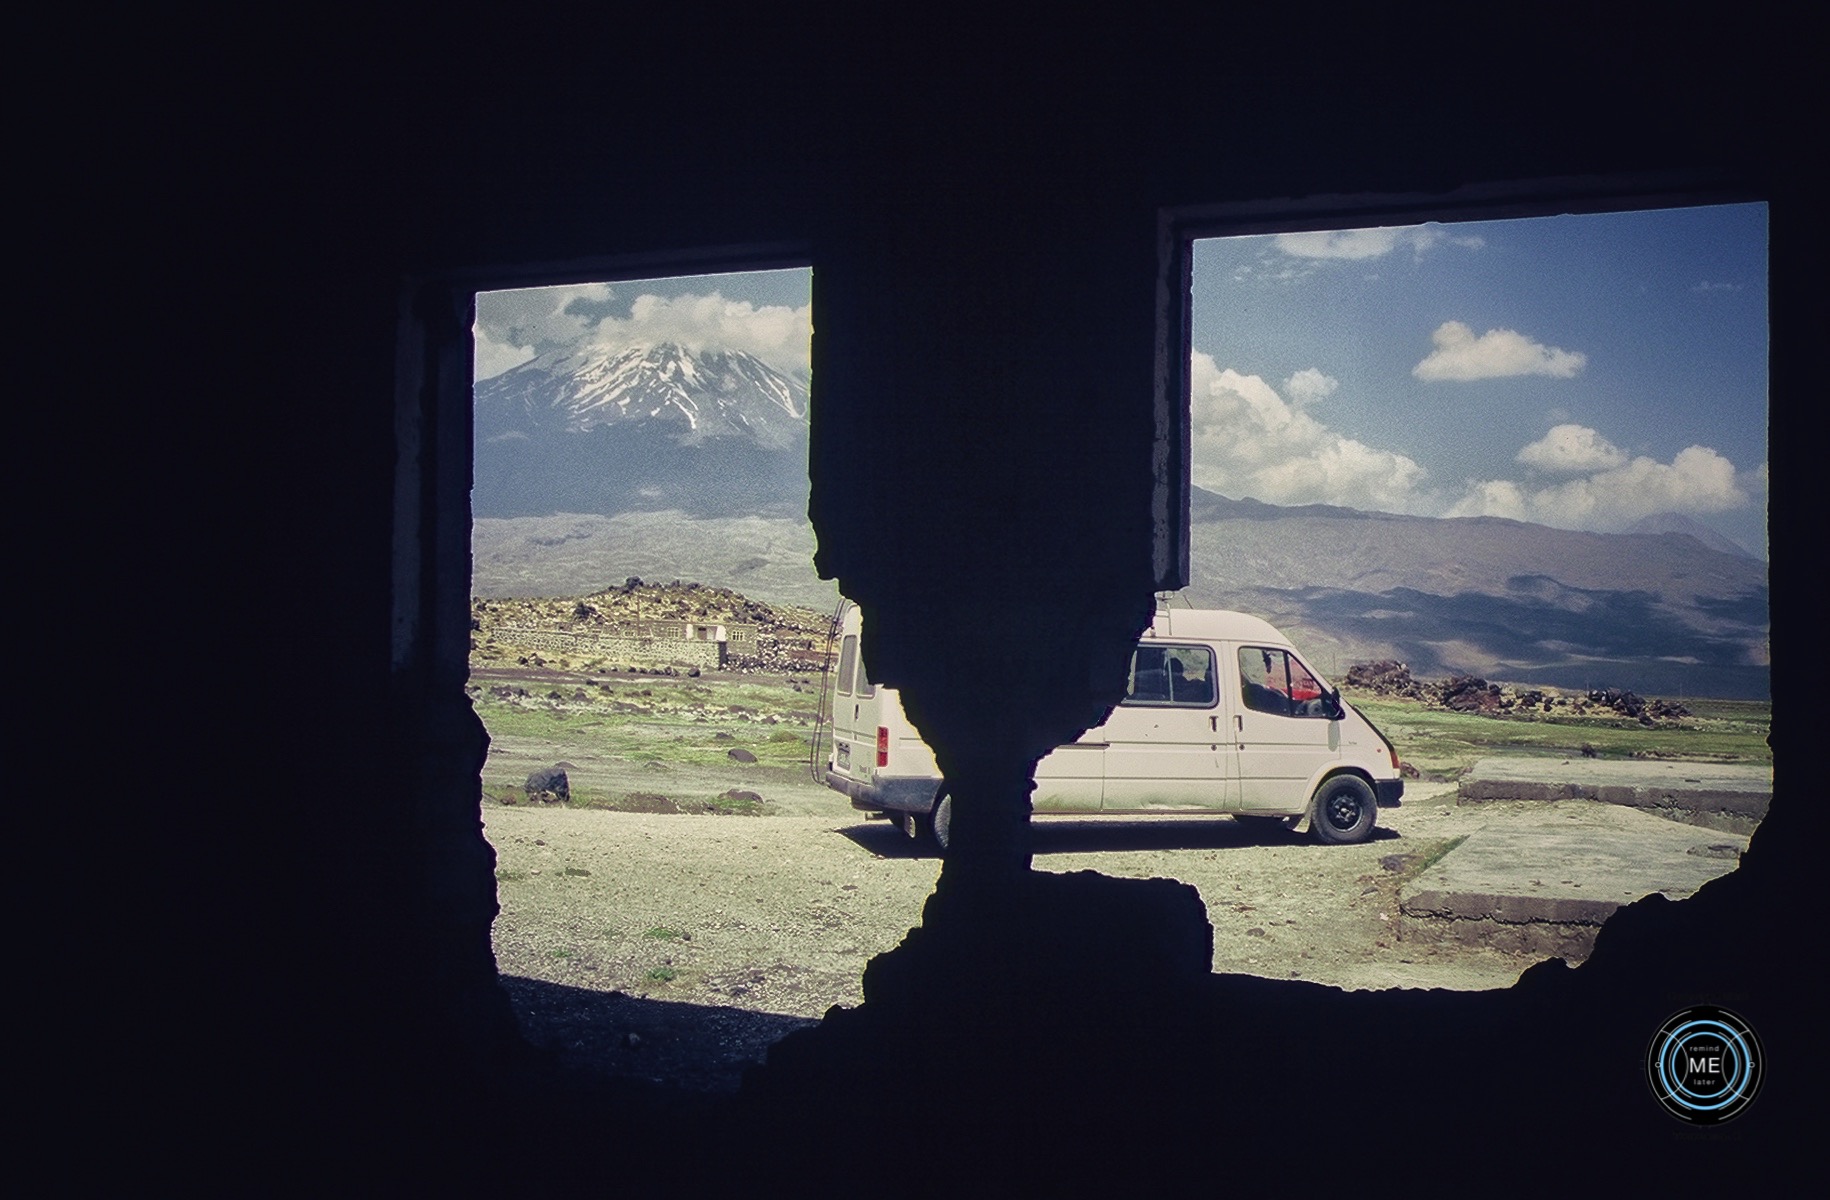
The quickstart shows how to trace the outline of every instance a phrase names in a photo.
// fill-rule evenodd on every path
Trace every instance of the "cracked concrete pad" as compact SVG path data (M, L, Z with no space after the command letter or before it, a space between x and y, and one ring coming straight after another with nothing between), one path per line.
M1765 815L1771 801L1773 777L1771 765L1701 763L1652 760L1560 759L1523 756L1500 756L1479 760L1461 780L1457 802L1592 800L1636 809L1656 815L1737 834L1749 834Z
M1408 936L1421 940L1477 941L1507 949L1585 957L1598 928L1616 909L1655 892L1679 900L1736 867L1748 841L1744 836L1688 825L1613 804L1585 799L1497 803L1485 806L1487 819L1465 842L1409 883L1400 897Z

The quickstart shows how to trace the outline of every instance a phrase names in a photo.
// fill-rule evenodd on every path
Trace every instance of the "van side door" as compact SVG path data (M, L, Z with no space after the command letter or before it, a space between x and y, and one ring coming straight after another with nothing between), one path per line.
M1239 695L1235 698L1233 719L1241 811L1295 814L1303 811L1309 801L1308 783L1322 768L1341 757L1341 725L1327 699L1327 689L1294 653L1285 648L1244 645L1237 648Z
M1213 645L1163 642L1150 639L1140 643L1133 656L1125 698L1100 729L1106 742L1103 811L1224 810L1235 802L1235 783L1228 768L1232 757L1222 752L1227 732L1222 729L1219 684L1222 663Z

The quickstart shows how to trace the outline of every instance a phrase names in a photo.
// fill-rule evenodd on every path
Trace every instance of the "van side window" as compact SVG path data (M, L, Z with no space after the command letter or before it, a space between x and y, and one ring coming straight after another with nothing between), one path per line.
M857 662L855 687L857 695L862 698L872 698L875 693L875 684L869 679L867 668L860 651Z
M1331 715L1325 689L1301 661L1283 649L1245 646L1238 651L1243 704L1250 710L1283 716L1306 717L1327 717Z
M853 635L846 635L842 642L838 668L837 687L839 694L848 695L852 694L852 677L857 654L857 637Z
M1125 699L1120 703L1128 705L1211 707L1216 701L1214 658L1211 650L1204 646L1179 646L1151 644L1138 646L1134 654Z

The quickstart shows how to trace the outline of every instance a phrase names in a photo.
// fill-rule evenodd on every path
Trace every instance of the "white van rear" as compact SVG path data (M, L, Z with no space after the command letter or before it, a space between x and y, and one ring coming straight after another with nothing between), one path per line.
M1264 620L1235 611L1161 610L1132 655L1125 697L1104 723L1042 758L1035 772L1034 813L1131 814L1211 812L1293 827L1305 817L1319 840L1337 843L1363 842L1373 833L1377 808L1399 805L1404 790L1397 752L1389 740L1304 663L1289 640ZM834 623L839 655L825 688L833 742L824 767L827 785L849 796L855 808L892 817L911 835L929 834L946 847L952 805L932 752L906 718L895 690L871 684L858 651L859 611L847 603Z

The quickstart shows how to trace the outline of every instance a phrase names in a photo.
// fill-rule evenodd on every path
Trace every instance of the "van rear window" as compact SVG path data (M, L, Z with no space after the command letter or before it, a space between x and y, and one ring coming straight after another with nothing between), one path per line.
M1206 646L1180 646L1154 643L1137 647L1133 657L1124 705L1210 707L1217 701L1213 652Z
M837 689L840 694L852 695L852 678L857 656L857 636L848 634L842 640L839 664L837 670Z

